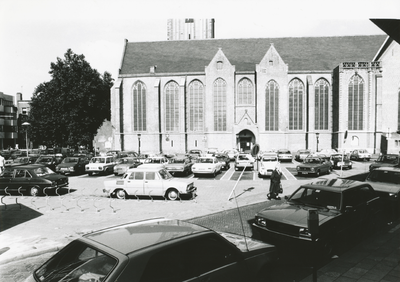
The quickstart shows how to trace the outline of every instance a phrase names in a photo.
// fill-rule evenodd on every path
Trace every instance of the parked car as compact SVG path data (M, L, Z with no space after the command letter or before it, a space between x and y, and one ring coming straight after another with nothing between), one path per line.
M188 175L192 173L192 170L193 162L188 156L184 155L175 155L177 156L170 158L169 163L165 165L166 170L174 176L178 175L179 174L184 175Z
M113 173L114 170L113 170L116 163L114 161L114 156L105 156L101 157L93 157L90 161L85 167L85 172L90 176L93 174L109 174Z
M258 173L259 178L260 177L270 176L273 174L272 173L276 167L280 167L280 163L278 159L278 157L276 153L265 153L265 154L261 156Z
M330 161L332 165L332 168L337 169L352 169L352 162L349 158L348 155L337 153L339 154L332 154L330 158Z
M230 168L230 164L231 158L226 153L222 153L220 152L215 154L216 159L222 164L222 169L224 170L228 170Z
M194 175L195 176L207 174L205 175L213 175L214 177L219 173L221 172L222 166L220 162L214 157L201 157L196 160L192 167L192 171Z
M382 200L384 205L384 209L389 221L392 222L395 220L400 218L400 167L379 167L369 172L367 176L365 181L369 183L374 189L378 193Z
M10 162L8 162L8 163L4 165L6 166L15 165L19 165L32 163L29 157L19 157L15 159L14 159Z
M312 154L311 150L305 149L301 150L298 150L295 155L294 158L295 160L299 162L303 162L303 161L308 155Z
M139 167L137 166L142 165L137 157L123 157L125 158L118 159L116 162L116 164L113 169L114 175L116 176L125 174L129 169Z
M85 166L89 163L89 159L86 157L65 157L62 162L56 166L56 172L58 173L67 175L68 174L84 174L85 172Z
M224 153L228 154L228 155L232 162L233 161L234 161L239 154L239 151L236 149L231 149L229 150L225 150Z
M5 194L14 194L19 195L24 194L34 196L45 195L49 192L63 187L67 187L69 183L68 177L57 174L44 165L36 164L27 164L24 165L5 167L4 171L0 174L0 191Z
M165 167L169 162L168 158L167 158L163 156L151 156L153 157L148 157L148 158L144 160L143 164L149 164L160 165L160 164L164 166Z
M249 154L240 153L236 158L235 163L235 170L246 169L254 170L254 164L256 160Z
M100 281L104 282L117 281L123 282L158 281L255 281L265 279L273 269L273 265L277 258L277 252L274 246L260 241L234 234L219 232L184 221L161 218L141 221L108 228L87 234L73 241L58 252L32 273L26 281Z
M316 154L321 155L325 155L328 160L332 154L336 154L338 153L337 150L328 148L324 149L322 149L315 153Z
M314 156L310 155L304 159L303 163L299 164L296 168L298 176L299 175L307 175L311 174L317 176L319 176L324 173L329 174L332 169L332 165L330 161L322 158L318 156Z
M395 166L400 167L400 155L394 154L383 154L385 155L380 155L376 161L374 163L370 164L369 169L371 171L376 168L384 166L387 167L391 166Z
M288 162L292 162L293 157L290 151L291 150L285 149L280 149L277 151L278 159L281 162L285 161Z
M303 246L310 247L313 235L320 251L324 254L330 256L336 244L341 240L356 235L372 226L380 220L381 208L381 200L369 183L345 179L325 179L320 181L302 185L286 200L269 202L268 206L256 214L253 226L255 237L259 237L268 242L283 243L287 244L291 242L299 247ZM310 209L314 210L315 225L309 227L308 220L310 216ZM315 226L316 230L311 230Z
M198 158L202 156L203 154L202 150L196 149L191 149L193 150L189 150L187 154L190 158Z
M58 157L57 157L54 155L41 155L36 161L35 163L37 164L41 164L45 165L49 168L54 171L56 170L56 166L62 161L62 158Z
M368 161L371 159L371 154L365 149L354 149L350 154L350 159L352 160L354 160L361 161L359 160Z
M194 181L191 179L180 179L174 178L165 168L153 166L153 167L145 165L128 170L121 179L113 180L109 180L104 182L105 189L103 191L111 197L116 197L123 200L129 196L161 196L171 200L175 200L189 196L194 199L197 189L194 185Z

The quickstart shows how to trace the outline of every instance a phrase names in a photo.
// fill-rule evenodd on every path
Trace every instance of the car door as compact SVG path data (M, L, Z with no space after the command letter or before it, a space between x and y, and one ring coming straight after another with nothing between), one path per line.
M0 176L0 189L3 193L7 187L7 192L10 189L13 182L14 174L14 170L6 167Z
M160 177L157 171L146 171L144 177L144 193L149 196L162 196L164 195L163 190L163 181Z
M126 181L125 179L125 191L130 195L144 195L144 172L142 171L132 171L129 176L128 174Z
M11 191L19 193L24 193L28 191L31 186L31 179L32 179L31 175L28 170L22 169L16 169L15 172L14 177L11 181L10 189L6 191Z

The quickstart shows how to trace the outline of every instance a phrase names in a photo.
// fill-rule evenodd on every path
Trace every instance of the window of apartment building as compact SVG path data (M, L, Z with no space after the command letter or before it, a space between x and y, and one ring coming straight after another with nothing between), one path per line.
M356 74L350 80L348 88L348 130L363 130L363 127L364 101L364 81L360 76Z
M170 132L173 131L178 131L179 129L179 114L180 110L179 105L179 86L176 82L172 81L166 85L165 90L165 130Z
M329 105L329 83L324 79L319 79L315 84L315 130L328 130Z
M298 78L292 80L289 84L289 130L303 130L303 109L304 85Z
M219 78L214 82L213 89L213 93L214 101L213 99L214 109L214 130L217 131L226 131L227 125L226 123L227 119L227 110L226 106L227 98L227 89L225 80Z
M188 127L189 131L202 131L204 126L204 86L200 81L196 80L189 84L188 90L187 103L187 112L188 118L187 116Z
M237 101L238 105L252 105L253 103L253 85L251 81L249 79L245 78L239 82L237 90Z
M146 86L141 82L136 82L133 87L133 121L134 131L145 131L146 129Z
M279 122L278 124L279 118L279 85L274 81L272 80L267 83L265 91L265 130L268 131L277 131L279 128Z

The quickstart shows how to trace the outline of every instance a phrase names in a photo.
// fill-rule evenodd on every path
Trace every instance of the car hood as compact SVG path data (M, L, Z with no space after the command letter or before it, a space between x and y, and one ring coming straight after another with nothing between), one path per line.
M263 167L267 169L270 168L275 168L278 164L278 162L261 162L261 167Z
M400 185L398 184L381 182L377 182L371 181L368 179L366 179L365 182L367 182L372 186L375 191L381 192L392 193L396 194L400 193Z
M184 167L184 164L182 163L174 163L170 164L166 164L165 167L167 168L171 167L169 168L178 167Z
M67 176L61 175L56 173L52 173L52 174L45 175L40 178L46 179L52 181L56 181L56 180L68 178Z
M77 164L76 162L73 162L69 163L61 163L57 165L59 168L63 168L75 166Z
M292 204L286 201L273 205L258 212L257 215L270 220L287 224L298 226L307 227L308 210L317 208L315 207ZM339 214L338 210L331 210L324 208L318 208L318 212L320 225L325 222Z
M243 252L259 250L260 249L270 248L271 249L275 249L275 246L264 242L247 237L241 235L223 232L218 232L218 234L219 234L233 244L239 249Z
M117 169L120 168L124 168L132 166L134 166L134 164L118 164L113 167Z
M317 163L319 164L315 163L305 163L297 165L300 167L310 168L314 167L318 167L322 165L323 164Z

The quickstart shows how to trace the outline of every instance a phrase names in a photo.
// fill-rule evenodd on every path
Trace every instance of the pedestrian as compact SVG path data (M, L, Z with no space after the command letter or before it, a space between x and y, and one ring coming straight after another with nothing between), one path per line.
M274 199L280 200L279 193L281 193L281 178L282 174L278 166L276 166L270 178L270 186L269 193L267 196L269 200Z
M0 156L0 173L3 172L5 165L5 159L2 155L1 153Z

